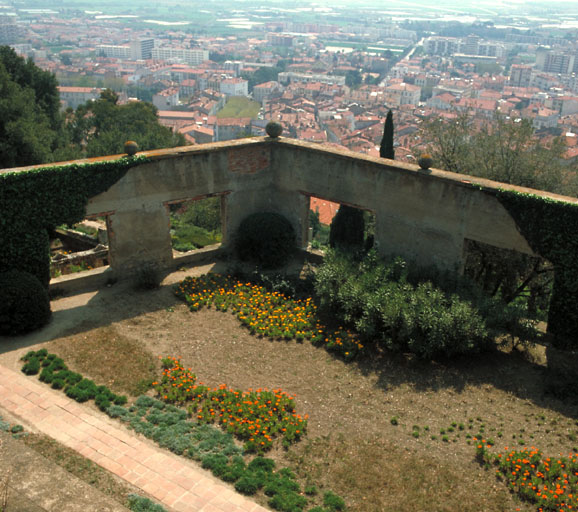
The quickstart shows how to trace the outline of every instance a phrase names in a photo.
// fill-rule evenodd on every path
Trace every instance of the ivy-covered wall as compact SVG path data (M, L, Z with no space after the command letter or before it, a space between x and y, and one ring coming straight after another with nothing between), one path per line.
M500 190L496 196L514 219L520 231L534 251L553 263L555 267L555 278L548 318L548 331L554 335L554 342L558 348L578 350L578 204L564 202L540 196L516 192L509 190Z
M58 225L79 223L85 216L87 203L90 198L104 192L120 179L130 168L148 161L147 157L124 157L117 160L36 168L17 172L0 173L0 272L11 269L26 271L35 275L46 288L50 280L49 231Z

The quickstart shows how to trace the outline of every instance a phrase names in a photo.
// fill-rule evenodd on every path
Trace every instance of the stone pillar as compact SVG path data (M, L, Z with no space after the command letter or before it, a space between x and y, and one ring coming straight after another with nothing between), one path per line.
M155 264L162 268L168 266L172 261L172 249L169 229L170 225L169 215L165 206L161 203L157 205L147 205L141 209L128 211L117 211L109 217L109 234L110 265L117 273L133 272L143 264Z

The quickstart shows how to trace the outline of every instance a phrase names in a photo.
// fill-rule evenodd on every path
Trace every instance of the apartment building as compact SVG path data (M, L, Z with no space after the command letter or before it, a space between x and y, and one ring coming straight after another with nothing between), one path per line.
M168 47L157 47L152 49L152 58L156 60L160 60L180 62L190 65L198 65L205 61L209 60L209 50L195 49L176 48Z

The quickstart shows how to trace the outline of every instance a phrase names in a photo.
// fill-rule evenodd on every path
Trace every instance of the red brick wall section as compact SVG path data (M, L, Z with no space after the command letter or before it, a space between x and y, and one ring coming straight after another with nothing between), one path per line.
M269 149L257 146L242 148L232 149L227 152L229 169L232 172L246 174L253 174L268 168L270 164L270 151Z

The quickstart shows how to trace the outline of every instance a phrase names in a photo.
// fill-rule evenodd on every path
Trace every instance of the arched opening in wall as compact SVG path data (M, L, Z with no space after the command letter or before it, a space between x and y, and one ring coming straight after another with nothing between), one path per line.
M520 308L527 319L546 322L548 313L554 280L554 265L546 259L511 250L499 248L476 241L466 239L464 245L465 257L464 274L480 286L487 295L498 298L508 304L514 305Z
M78 223L71 226L63 225L56 227L50 234L50 268L51 278L56 278L64 275L80 273L109 265L109 251L108 240L109 214L103 214L96 216L91 216Z
M323 251L332 246L337 245L355 246L366 249L373 247L375 227L375 216L372 211L361 209L351 205L332 201L315 196L310 196L308 240L308 248Z
M223 236L222 227L222 214L224 195L213 195L175 201L166 203L170 218L170 232L173 255L178 256L193 251L220 244Z

